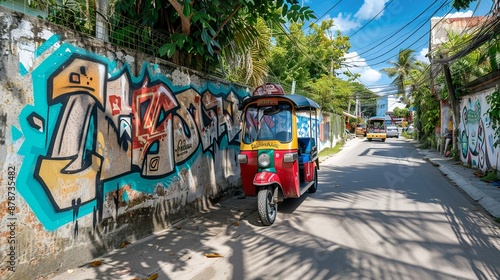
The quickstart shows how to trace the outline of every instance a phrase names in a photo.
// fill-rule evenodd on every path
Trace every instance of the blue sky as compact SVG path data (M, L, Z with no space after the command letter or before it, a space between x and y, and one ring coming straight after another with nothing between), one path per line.
M391 66L386 61L396 60L399 50L407 48L415 50L416 58L428 62L425 56L428 51L430 24L430 17L442 17L479 16L487 14L490 10L494 0L485 0L473 2L467 10L457 11L451 7L451 0L332 0L325 1L317 0L304 0L304 4L310 6L320 20L334 19L334 30L340 30L342 34L350 37L351 49L347 56L348 70L361 75L360 80L364 85L375 91L386 91L388 86L393 80L378 70Z

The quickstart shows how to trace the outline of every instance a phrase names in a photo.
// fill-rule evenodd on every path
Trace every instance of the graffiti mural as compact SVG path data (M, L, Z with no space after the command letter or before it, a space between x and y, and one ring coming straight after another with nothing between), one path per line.
M319 139L320 126L322 125L322 119L321 115L318 115L316 119L313 117L314 122L310 122L309 119L310 118L309 113L303 112L298 112L297 117L298 138L299 137L308 137L317 135Z
M324 118L322 123L321 121L320 128L319 140L322 142L328 141L330 138L331 128L330 124L332 124L327 120L326 122Z
M34 104L25 107L19 116L20 128L12 128L25 137L18 153L24 156L18 179L19 191L46 229L51 230L90 214L98 221L103 217L103 201L107 194L115 191L124 196L132 191L153 193L158 184L166 188L179 171L189 169L190 163L199 156L207 156L215 160L214 153L221 149L239 149L239 119L238 102L247 95L247 91L217 82L197 81L179 85L154 69L154 65L144 63L139 75L134 77L129 66L117 67L115 62L106 58L57 40L47 40L47 45L40 46L40 52L52 52L38 55L38 61L32 68L22 65L23 75L31 73L33 84Z
M488 115L485 113L488 109L488 105L485 100L485 94L475 96L471 96L462 98L462 109L460 127L460 135L461 153L462 161L473 167L475 167L485 171L497 166L497 155L498 151L495 150L493 136L494 132L489 124L490 123Z

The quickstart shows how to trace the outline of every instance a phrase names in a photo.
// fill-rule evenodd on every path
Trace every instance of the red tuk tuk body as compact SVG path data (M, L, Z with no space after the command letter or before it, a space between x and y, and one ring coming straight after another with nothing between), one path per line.
M267 84L256 89L253 96L244 100L241 105L243 111L240 153L238 157L244 193L248 196L257 196L257 205L262 223L270 226L276 218L277 204L287 198L298 198L308 190L311 194L317 190L317 172L319 168L319 163L317 153L317 120L316 111L319 107L314 101L299 95L285 95L281 87L273 84ZM300 122L304 127L299 128L299 118L305 121Z
M255 176L242 176L243 187L245 195L250 196L257 196L258 186L267 186L275 183L282 187L287 186L283 190L283 197L300 197L300 188L299 179L296 175L299 170L298 161L290 162L284 162L280 160L285 155L283 154L293 152L293 150L275 150L274 153L276 159L275 164L276 172L270 172L264 171L258 172L257 155L257 151L242 151L240 152L248 157L248 164L240 164L241 174L255 174Z

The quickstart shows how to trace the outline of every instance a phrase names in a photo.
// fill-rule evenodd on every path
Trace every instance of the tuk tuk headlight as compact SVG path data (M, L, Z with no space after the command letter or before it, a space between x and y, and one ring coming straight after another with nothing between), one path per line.
M264 168L269 166L270 164L270 156L266 153L261 153L258 158L258 162L259 166Z
M243 154L239 154L238 157L238 162L241 163L247 163L248 161L247 155Z
M298 154L296 153L286 153L285 152L283 161L286 162L293 162L298 159Z

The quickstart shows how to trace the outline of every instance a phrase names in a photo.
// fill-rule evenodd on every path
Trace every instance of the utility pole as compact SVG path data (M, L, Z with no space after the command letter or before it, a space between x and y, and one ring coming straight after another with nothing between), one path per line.
M357 92L356 95L356 100L355 111L355 115L359 117L361 114L360 105L359 96Z
M109 42L108 33L107 16L108 18L108 1L104 0L99 0L95 2L96 4L96 35L95 33L96 38L104 41L105 42Z
M453 125L452 140L453 146L452 148L455 152L458 148L457 142L455 138L455 132L458 132L458 129L460 113L458 101L455 94L452 82L451 72L450 71L448 63L446 62L447 63L442 63L443 73L444 71L445 80L448 92L448 99L452 108L453 113L452 115L453 121Z

